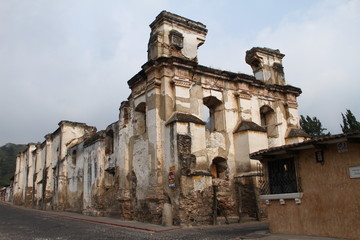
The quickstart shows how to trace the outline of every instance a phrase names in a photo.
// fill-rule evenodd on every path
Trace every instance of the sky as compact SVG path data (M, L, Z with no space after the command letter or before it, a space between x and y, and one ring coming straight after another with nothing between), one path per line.
M56 130L61 119L86 123L101 130L118 119L119 107L121 102L126 100L130 93L127 81L140 70L142 65L147 61L147 45L150 32L149 25L163 9L190 19L201 22L207 26L208 32L205 44L200 47L198 54L199 64L228 71L252 74L250 66L245 63L245 52L253 47L267 47L280 50L284 54L283 63L287 84L301 88L303 92L298 99L300 115L316 116L332 134L341 133L340 123L342 123L341 113L350 108L359 121L360 86L358 74L360 49L360 0L305 0L299 1L277 0L255 0L251 1L235 0L190 0L176 1L154 0L150 1L86 0L0 0L0 146L10 142L17 143L42 142L45 135Z

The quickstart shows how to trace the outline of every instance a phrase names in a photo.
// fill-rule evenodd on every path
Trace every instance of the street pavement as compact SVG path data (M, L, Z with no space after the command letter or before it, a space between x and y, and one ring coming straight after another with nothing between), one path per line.
M298 240L302 239L323 240L331 240L336 238L328 238L294 235L274 234L269 232L267 222L251 222L236 224L194 227L187 227L173 226L169 227L133 221L123 221L114 218L85 216L77 213L65 212L43 211L16 206L0 201L0 240L17 239L51 240L84 239L156 239L163 240L184 239L188 240L193 239L201 240L223 239L240 240L244 239L279 240Z

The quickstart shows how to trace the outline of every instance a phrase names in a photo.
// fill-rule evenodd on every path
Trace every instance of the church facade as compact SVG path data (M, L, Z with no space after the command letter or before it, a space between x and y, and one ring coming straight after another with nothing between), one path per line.
M245 60L252 68L254 75L249 75L213 69L199 64L197 50L205 42L207 30L205 25L163 10L150 25L151 30L148 46L148 60L128 82L131 92L129 98L120 105L119 119L100 132L84 123L61 121L57 130L46 136L42 144L29 144L27 150L18 155L13 190L13 203L36 208L78 212L96 216L115 216L123 219L145 221L160 224L188 224L193 225L214 223L217 213L217 204L222 203L228 215L240 219L260 217L263 213L257 197L257 178L261 172L261 163L249 158L249 154L258 150L302 141L308 136L300 130L298 112L297 98L301 93L300 89L286 84L282 63L283 54L278 50L255 47L246 52Z

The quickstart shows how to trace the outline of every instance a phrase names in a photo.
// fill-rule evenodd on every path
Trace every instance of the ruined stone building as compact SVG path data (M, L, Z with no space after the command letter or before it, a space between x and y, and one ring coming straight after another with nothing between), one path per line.
M306 136L299 128L297 97L302 93L300 89L286 84L282 64L283 54L278 50L255 47L246 52L246 61L252 68L254 76L213 69L199 64L197 50L205 42L207 30L205 25L168 12L162 11L150 25L151 30L148 46L148 60L128 82L132 93L127 100L121 103L118 121L111 124L104 130L97 132L96 128L82 123L60 121L58 130L46 136L42 144L29 144L27 149L17 157L17 165L14 179L13 202L36 208L81 212L85 214L100 216L116 216L123 219L146 221L156 223L191 224L208 224L213 222L214 189L219 200L226 204L229 216L246 217L257 217L261 214L256 197L256 177L261 166L258 161L249 159L249 153L265 148L303 141Z

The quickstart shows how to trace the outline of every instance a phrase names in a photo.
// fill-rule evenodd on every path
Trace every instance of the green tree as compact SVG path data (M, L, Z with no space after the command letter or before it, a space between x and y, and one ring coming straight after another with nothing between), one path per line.
M9 143L5 145L4 146L0 146L0 188L10 183L10 178L14 175L16 164L16 154L26 149L26 145L18 145Z
M352 110L346 109L346 111L345 116L342 112L341 114L343 119L343 126L341 123L340 125L343 132L343 133L347 133L356 131L360 131L360 122L357 121L356 118L351 111Z
M330 132L326 133L324 131L328 129L324 128L323 128L321 123L320 120L315 117L311 117L307 115L305 118L302 114L300 120L300 125L302 129L303 130L313 138L330 135Z

